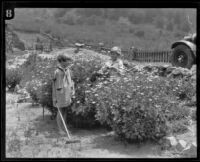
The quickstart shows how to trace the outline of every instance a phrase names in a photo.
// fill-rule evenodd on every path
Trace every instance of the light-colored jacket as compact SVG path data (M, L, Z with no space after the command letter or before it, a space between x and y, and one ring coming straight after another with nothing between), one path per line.
M72 94L73 96L75 92L74 89L74 83L72 79L71 80L71 76L69 68L64 69L61 67L59 65L55 71L53 81L52 88L52 92L53 106L56 107L58 106L60 108L69 106L71 104L71 100Z
M106 62L100 71L102 72L108 67L109 68L113 68L117 70L118 72L123 73L125 68L123 64L123 61L120 59L118 59L115 61L110 60Z

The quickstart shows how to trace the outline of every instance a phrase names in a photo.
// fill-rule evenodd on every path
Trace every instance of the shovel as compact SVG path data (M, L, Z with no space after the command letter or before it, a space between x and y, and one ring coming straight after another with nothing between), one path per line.
M65 144L76 143L80 143L80 140L75 140L71 139L71 137L68 130L65 122L61 112L58 106L56 105L59 113L64 126L67 133L68 138L69 138L66 142Z

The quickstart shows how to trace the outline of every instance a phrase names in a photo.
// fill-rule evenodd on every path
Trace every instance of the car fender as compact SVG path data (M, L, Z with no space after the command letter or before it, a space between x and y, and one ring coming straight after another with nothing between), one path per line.
M187 46L187 47L193 51L193 53L197 54L196 53L196 45L193 43L185 40L181 40L181 41L174 42L171 47L172 49L176 47L177 46L182 44Z

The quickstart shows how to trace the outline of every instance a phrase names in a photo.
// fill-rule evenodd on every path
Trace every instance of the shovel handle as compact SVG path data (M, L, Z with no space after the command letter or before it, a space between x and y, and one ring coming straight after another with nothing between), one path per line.
M71 139L70 135L65 122L61 112L60 111L59 107L56 105L58 109L58 111L61 117L61 119L64 125L66 131L69 139Z

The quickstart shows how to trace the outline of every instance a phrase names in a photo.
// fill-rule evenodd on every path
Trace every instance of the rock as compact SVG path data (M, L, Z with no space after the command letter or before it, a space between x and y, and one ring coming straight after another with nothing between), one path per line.
M165 137L164 142L165 140L165 144L168 148L169 147L175 148L177 144L177 141L175 137L173 136L168 136L170 137Z
M187 76L185 77L189 77L192 76L192 72L188 69L183 68L179 67L177 68L176 68L172 70L172 68L167 68L166 73L167 76L168 74L168 77L174 77L172 78L182 77L180 78ZM170 72L171 70L171 74Z
M148 65L146 66L144 66L143 69L144 70L148 72L151 72L153 68L152 66Z
M191 74L196 74L196 67L197 69L196 65L193 65L191 69L189 70L193 73Z
M187 142L183 140L179 140L177 146L176 144L176 149L181 152L186 148Z
M187 156L192 157L190 156L194 157L192 156L197 156L197 147L196 142L193 142L193 143L189 145L189 146L184 149L182 153Z
M177 68L175 67L170 66L168 67L167 68L167 72L170 73L175 69Z

